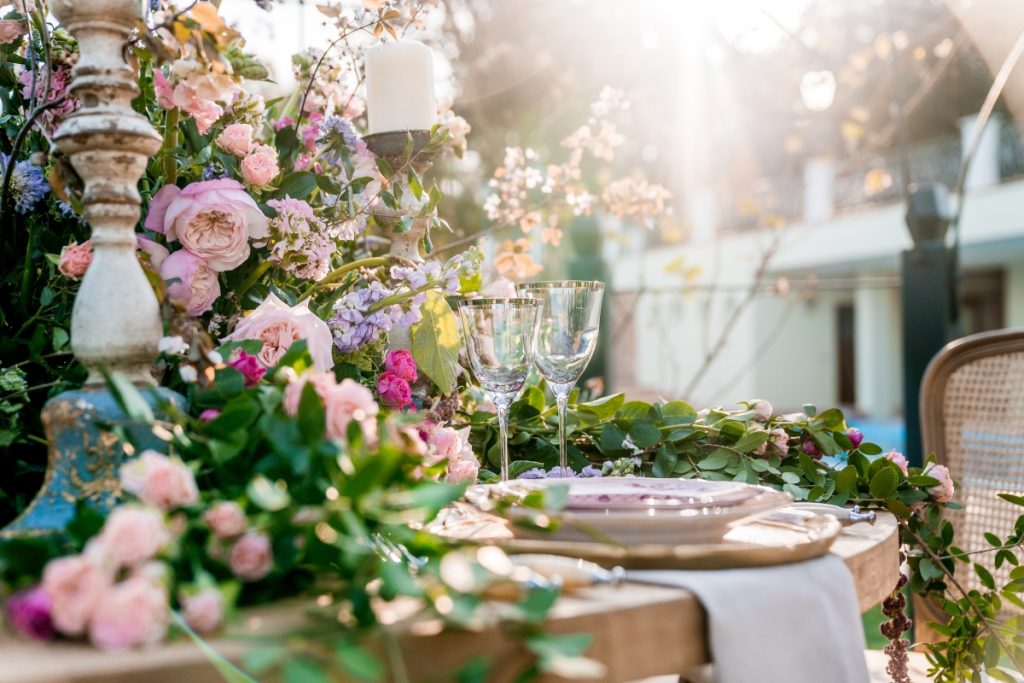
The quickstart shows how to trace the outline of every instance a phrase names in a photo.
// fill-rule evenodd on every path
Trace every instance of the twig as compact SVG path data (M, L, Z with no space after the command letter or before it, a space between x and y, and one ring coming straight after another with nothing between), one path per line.
M351 30L343 34L329 44L319 59L309 77L309 81L301 99L295 125L296 134L298 132L302 123L305 112L305 105L314 83L318 72L330 51L341 42L358 31L368 28L377 22L373 22Z

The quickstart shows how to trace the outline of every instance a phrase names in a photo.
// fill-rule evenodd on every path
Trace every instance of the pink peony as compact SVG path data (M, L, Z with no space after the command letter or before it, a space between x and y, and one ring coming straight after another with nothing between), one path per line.
M236 502L219 502L204 513L203 519L217 538L224 540L234 538L240 535L246 530L247 522L244 512Z
M228 559L228 563L232 571L236 576L244 581L257 581L269 574L273 567L273 559L270 539L265 534L254 531L249 531L239 538L231 548Z
M198 490L193 473L183 462L176 458L171 458L152 450L145 450L138 457L122 465L120 473L121 486L144 502L154 505L164 511L177 507L193 505L198 501Z
M416 382L418 377L417 368L415 361L410 351L402 349L388 351L385 360L385 367L386 371L403 379L410 383Z
M269 222L240 183L231 179L224 178L192 183L182 190L168 184L153 197L145 223L147 229L164 233L168 241L178 240L191 252L204 259L213 270L222 271L234 269L248 258L250 251L249 239L265 239L269 233Z
M253 339L263 341L263 346L257 357L267 368L275 366L295 341L305 339L315 367L322 372L333 368L332 346L333 341L331 332L326 323L308 309L308 300L290 308L274 294L269 294L261 304L240 321L233 332L221 341Z
M206 588L191 596L182 596L181 600L183 617L187 625L198 633L207 634L215 632L223 623L224 609L222 593L215 588Z
M765 400L757 400L752 407L754 414L754 418L762 422L768 421L774 413L774 409L771 403Z
M853 448L857 448L860 446L864 439L863 433L859 430L855 428L850 428L846 434L852 444Z
M54 636L55 631L51 614L52 600L49 594L39 586L13 594L6 601L5 610L8 623L23 635L36 640L49 640Z
M266 372L266 368L261 364L258 357L250 354L243 350L239 350L233 359L227 363L240 372L245 377L245 386L250 387L255 386L262 378Z
M257 145L253 151L245 156L240 165L242 175L246 182L253 186L260 187L268 186L280 171L277 159L277 153L275 149L267 145Z
M213 303L219 298L221 291L217 273L201 258L186 249L180 249L166 258L160 268L160 276L167 283L166 292L169 297L185 306L187 313L194 316L200 315L212 309Z
M98 538L110 558L119 566L133 566L151 559L170 542L171 538L161 514L154 509L128 505L116 507L109 515Z
M49 562L44 569L42 587L52 600L51 613L54 625L58 631L67 635L77 635L82 634L111 583L111 577L94 555L85 554L58 558Z
M154 268L158 271L163 263L169 255L168 249L162 245L142 235L136 234L137 249L149 255L150 262Z
M24 22L15 20L0 20L0 45L10 44L27 32Z
M141 576L135 576L111 587L106 591L97 607L90 624L89 635L93 644L105 650L113 650L157 643L165 636L170 619L167 591L162 585Z
M210 422L216 419L220 415L222 411L218 409L214 408L208 408L201 412L197 419L203 422Z
M79 280L84 276L93 259L91 239L82 243L72 242L62 248L59 259L58 269L64 276L74 280Z
M377 378L377 391L382 403L389 407L397 409L402 409L411 404L411 390L408 381L396 375L386 371Z
M218 146L225 151L237 157L243 157L249 153L253 147L253 129L252 125L245 123L236 123L226 126L225 128L215 141Z
M896 464L905 477L908 475L908 461L903 454L894 450L892 450L884 454L884 458Z
M937 464L931 464L924 470L923 474L939 481L939 484L927 489L931 496L939 503L947 503L951 501L955 492L954 484L949 469L945 465Z

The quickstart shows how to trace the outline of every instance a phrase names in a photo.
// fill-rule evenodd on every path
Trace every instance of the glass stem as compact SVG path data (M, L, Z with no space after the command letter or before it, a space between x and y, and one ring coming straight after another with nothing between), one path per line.
M559 435L559 456L560 476L565 477L569 476L568 465L567 445L566 432L566 418L568 398L570 387L562 385L554 387L556 398L558 419Z
M500 471L501 481L506 482L510 479L510 471L508 440L508 426L509 404L507 397L501 397L495 398L499 427L500 451Z

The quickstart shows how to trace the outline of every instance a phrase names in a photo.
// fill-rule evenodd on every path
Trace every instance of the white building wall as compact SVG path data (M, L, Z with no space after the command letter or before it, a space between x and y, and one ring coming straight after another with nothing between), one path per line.
M856 408L858 412L873 417L885 417L899 413L903 402L902 389L902 327L900 293L898 289L862 286L854 291L855 339Z

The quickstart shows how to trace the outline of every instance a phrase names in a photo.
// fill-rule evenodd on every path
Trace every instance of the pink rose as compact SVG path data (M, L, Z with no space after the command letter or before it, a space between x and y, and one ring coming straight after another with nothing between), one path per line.
M813 460L820 460L823 454L816 442L809 436L805 434L801 445L803 452L810 456Z
M903 454L894 450L892 450L884 454L884 458L896 464L905 477L908 475L908 461Z
M83 554L58 558L50 561L45 567L41 586L51 598L53 623L57 630L67 635L78 635L84 632L86 626L111 583L111 576L103 568L95 556Z
M5 609L8 623L20 633L35 640L49 640L54 636L55 631L51 614L52 600L49 594L39 586L12 594L6 601Z
M240 372L245 377L245 386L250 387L255 386L262 378L266 372L266 368L261 364L258 357L250 354L243 350L239 350L233 359L229 360L228 364Z
M215 141L218 146L225 151L237 157L243 157L249 153L253 147L253 129L252 125L244 123L236 123L226 126L225 128Z
M203 259L186 249L181 249L169 255L160 267L160 276L165 282L167 296L185 306L188 315L198 316L212 309L213 303L219 298L221 291L217 274Z
M82 243L72 242L62 248L59 259L58 269L64 276L74 280L79 280L84 276L92 260L92 250L91 239Z
M102 597L90 624L89 635L93 644L105 650L113 650L157 643L165 636L170 619L170 613L166 588L142 576L129 578L109 588Z
M754 418L762 422L765 422L769 420L773 414L774 410L772 404L765 400L758 400L753 404L752 409L754 413Z
M177 507L193 505L198 501L198 490L192 470L177 458L171 458L152 450L145 450L138 457L122 465L120 473L120 480L123 489L133 494L141 500L165 511Z
M169 255L169 251L162 245L142 235L136 234L137 249L149 255L151 265L158 271L163 263Z
M341 383L330 389L325 398L326 432L328 438L334 440L345 438L349 423L353 420L359 423L366 439L372 441L376 439L376 423L374 419L380 409L372 397L372 392L361 384L349 378L345 378Z
M223 597L219 590L215 588L207 588L191 596L182 596L181 600L183 617L187 625L197 632L203 634L213 633L221 626L224 614Z
M924 470L923 474L939 481L939 484L927 489L931 496L939 503L947 503L951 501L955 492L954 484L949 470L945 465L937 464L931 464Z
M275 149L267 145L258 145L252 152L245 156L240 165L242 175L246 182L257 187L267 186L277 176L280 171L277 159L277 153Z
M321 372L307 371L290 382L285 388L283 400L283 407L286 413L291 416L297 415L299 405L304 388L307 383L312 383L318 396L321 398L321 402L325 404L327 395L331 389L337 386L337 382L333 374L328 372Z
M862 443L864 438L863 433L859 430L855 428L850 428L847 432L847 436L852 444L853 448L858 448Z
M378 377L377 382L377 391L382 403L389 407L397 409L402 409L411 404L411 389L408 382L404 379L389 372L385 372Z
M416 382L418 377L417 367L414 359L410 351L402 349L388 351L385 360L385 370L403 379L410 383Z
M147 229L164 233L168 241L179 240L184 247L207 262L217 272L234 269L248 258L250 251L249 239L265 239L269 233L269 222L240 183L231 179L223 178L192 183L180 190L173 186L165 186L153 197L145 224Z
M459 430L449 427L436 426L429 434L427 440L428 445L432 450L435 457L439 460L452 460L467 454L472 456L473 452L468 440L470 427Z
M452 483L471 483L475 482L478 476L480 465L479 461L474 457L469 458L461 457L454 461L450 461L447 468L446 481Z
M257 581L269 574L273 566L273 559L270 539L264 533L249 531L239 538L231 548L228 559L228 563L231 570L238 578L244 581Z
M275 365L296 340L305 339L315 367L322 372L333 368L332 346L333 342L332 334L326 323L308 309L308 300L290 308L274 294L269 294L261 304L240 321L233 332L221 341L238 341L251 339L263 341L263 346L258 355L259 360L268 368Z
M781 456L785 456L789 450L789 435L783 428L777 428L769 431L769 445L774 452Z
M19 37L27 32L24 22L15 20L0 20L0 44L4 45L12 43Z
M215 122L220 119L224 112L223 108L210 99L204 98L190 82L179 82L174 88L171 96L171 100L174 106L178 107L190 115L195 121L200 134L206 134Z
M771 434L767 432L767 439L757 447L752 451L751 450L751 455L757 457L764 456L767 451L771 438ZM753 431L760 433L766 433L764 429L756 429Z
M165 110L175 109L175 105L173 99L173 88L170 84L166 76L161 69L157 68L153 73L155 94L156 94L158 105Z
M218 539L225 540L239 536L246 530L247 522L244 512L237 503L228 501L218 503L204 513L203 519Z
M128 505L123 505L114 509L108 517L98 538L110 558L119 566L133 566L151 559L170 542L171 538L161 514L154 509Z

